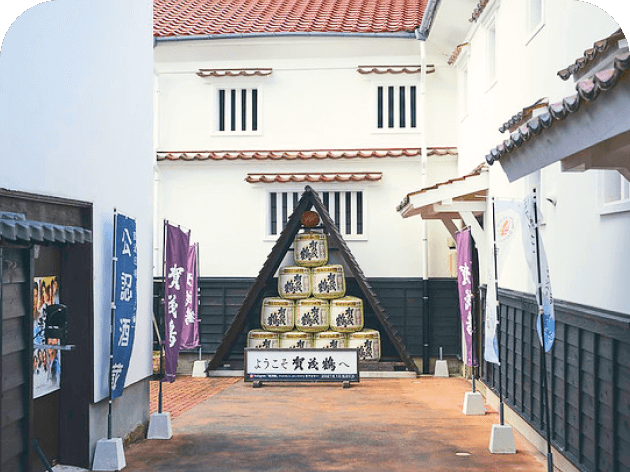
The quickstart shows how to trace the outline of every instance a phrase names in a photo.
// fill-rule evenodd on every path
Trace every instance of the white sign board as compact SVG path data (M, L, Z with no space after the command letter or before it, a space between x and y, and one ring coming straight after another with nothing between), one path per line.
M359 382L359 361L357 349L263 349L245 348L244 381L324 382Z

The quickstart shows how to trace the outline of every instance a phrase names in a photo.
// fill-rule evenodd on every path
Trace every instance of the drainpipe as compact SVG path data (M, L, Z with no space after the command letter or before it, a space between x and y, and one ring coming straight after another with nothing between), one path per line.
M422 244L421 253L422 257L423 299L423 366L422 371L425 375L429 373L430 367L430 344L431 328L430 311L429 288L429 277L428 224L426 220L422 218L421 229L421 236ZM424 39L420 39L420 62L421 66L420 83L420 108L419 112L420 132L421 164L421 188L426 188L427 184L427 164L428 160L427 147L426 104L426 44Z

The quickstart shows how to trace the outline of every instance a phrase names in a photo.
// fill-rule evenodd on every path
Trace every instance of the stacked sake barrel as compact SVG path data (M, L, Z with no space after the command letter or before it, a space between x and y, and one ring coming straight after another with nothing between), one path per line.
M345 295L346 287L343 266L334 264L328 266L328 251L327 236L322 233L309 231L296 235L294 242L294 256L295 266L287 266L279 268L278 285L278 297L270 297L263 300L261 311L261 330L253 330L248 333L248 347L265 348L279 347L284 348L358 348L360 360L369 360L378 361L380 357L380 336L377 330L363 330L364 321L363 302L360 298Z

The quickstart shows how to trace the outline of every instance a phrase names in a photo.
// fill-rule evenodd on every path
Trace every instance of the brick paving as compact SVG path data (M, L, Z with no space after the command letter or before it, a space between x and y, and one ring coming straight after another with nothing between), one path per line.
M175 418L212 396L220 392L236 382L242 381L242 377L216 377L212 378L202 377L195 377L183 375L178 375L173 383L164 382L162 387L163 389L163 412L171 412L171 418ZM150 387L150 413L158 412L158 401L159 383L156 381L152 381Z

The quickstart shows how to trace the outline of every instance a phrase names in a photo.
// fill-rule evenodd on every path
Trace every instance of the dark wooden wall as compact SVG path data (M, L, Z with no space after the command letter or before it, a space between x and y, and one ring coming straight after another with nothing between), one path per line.
M421 356L424 336L423 329L423 280L415 278L374 278L368 280L385 310L389 319L402 338L411 356ZM215 352L231 322L255 280L254 278L200 278L201 305L200 310L201 325L200 336L203 352L211 354ZM443 347L444 356L458 356L460 351L459 344L459 322L456 279L430 279L429 284L429 300L430 332L428 337L432 355L437 357L439 346ZM250 314L249 319L230 354L229 359L242 359L247 335L248 330L260 328L260 306L264 297L277 296L277 279L273 279ZM154 287L154 309L159 323L163 329L163 306L160 302L163 291L163 285L160 279L156 279ZM397 357L395 347L382 335L381 341L384 359ZM379 324L374 314L366 303L365 310L365 327L379 329ZM360 290L353 278L347 278L347 294L362 297Z
M630 340L630 316L555 300L556 338L552 351L546 355L550 393L552 443L581 471L630 471ZM540 381L540 346L535 326L537 308L534 296L506 290L500 290L502 392L504 401L540 433L544 436L545 426L541 419L543 415ZM499 366L484 362L482 377L485 383L498 394L499 390Z
M30 363L32 358L32 329L31 302L32 298L31 283L30 250L0 247L0 372L1 385L0 406L0 471L25 471L30 469L29 444L31 423L30 410L32 379Z

